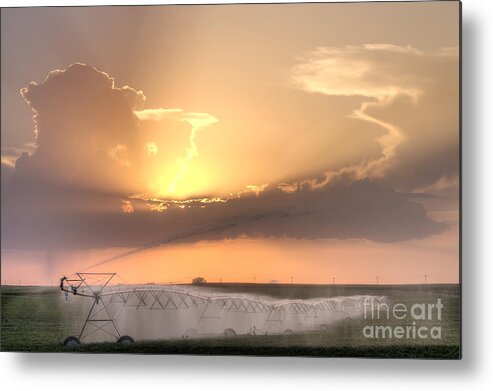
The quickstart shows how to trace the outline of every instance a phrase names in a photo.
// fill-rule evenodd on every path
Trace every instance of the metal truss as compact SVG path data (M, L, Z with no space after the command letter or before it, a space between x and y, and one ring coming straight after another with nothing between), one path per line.
M68 294L91 298L93 302L78 337L80 341L98 332L104 333L112 338L119 339L121 335L115 323L117 317L124 308L133 308L137 310L164 311L179 311L195 309L200 310L195 328L198 329L202 322L208 319L218 321L224 326L222 322L226 315L231 316L259 314L264 321L263 328L266 333L271 324L279 328L285 320L294 320L299 327L303 327L308 320L314 321L322 324L326 317L335 314L340 314L344 315L348 312L361 310L365 296L327 298L311 302L302 300L282 302L269 302L251 297L237 296L226 296L206 297L169 286L147 285L134 286L126 285L120 285L108 286L117 273L77 273L68 278L64 276L60 281L60 289ZM371 297L382 302L385 298Z
M215 297L210 299L210 302L213 306L222 308L222 312L232 312L255 313L264 313L272 311L272 306L263 302L263 301L240 296L234 297L225 296L223 297Z
M110 313L103 297L102 291L114 277L117 273L76 273L73 277L69 278L63 277L60 281L60 286L61 290L74 295L79 295L85 297L90 297L94 300L78 337L81 340L88 337L96 332L101 331L109 335L114 338L119 338L120 334L115 322L115 317ZM68 285L66 288L65 283Z
M110 304L121 304L125 307L134 307L138 309L161 310L183 310L192 308L205 306L209 303L210 299L205 297L167 288L137 288L133 289L106 292L102 296L110 297Z

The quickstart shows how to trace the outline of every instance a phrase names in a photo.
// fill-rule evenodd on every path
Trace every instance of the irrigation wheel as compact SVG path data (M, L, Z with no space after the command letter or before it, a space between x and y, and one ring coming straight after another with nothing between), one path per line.
M117 343L123 345L129 345L134 343L135 342L133 338L129 336L125 335L123 336L122 336L118 339Z
M237 335L234 329L230 328L229 328L224 331L224 336L227 337L233 337Z
M74 336L70 336L66 338L63 343L64 346L70 348L78 348L81 344L81 343L78 337Z

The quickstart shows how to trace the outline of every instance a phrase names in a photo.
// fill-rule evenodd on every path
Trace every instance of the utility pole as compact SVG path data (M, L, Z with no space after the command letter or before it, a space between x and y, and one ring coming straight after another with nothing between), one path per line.
M425 286L427 283L427 273L426 275L425 273L424 278Z
M254 283L256 283L256 276L254 276Z
M293 276L291 276L291 284L293 284Z
M376 283L378 286L379 282L379 276L376 276Z
M333 285L335 285L335 280L336 280L334 276L333 278Z

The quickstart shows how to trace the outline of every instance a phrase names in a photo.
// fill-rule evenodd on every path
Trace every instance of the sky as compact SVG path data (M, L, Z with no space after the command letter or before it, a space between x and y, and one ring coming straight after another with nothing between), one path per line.
M2 173L1 260L2 282L51 284L63 275L83 270L117 272L130 282L187 282L199 275L211 281L332 283L374 283L378 274L380 283L411 283L424 282L449 283L459 281L459 3L451 2L395 3L37 8L1 9L1 151Z

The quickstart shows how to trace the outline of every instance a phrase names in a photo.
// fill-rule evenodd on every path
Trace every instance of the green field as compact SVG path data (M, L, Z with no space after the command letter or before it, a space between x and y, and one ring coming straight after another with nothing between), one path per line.
M394 338L380 339L365 338L362 331L366 325L409 325L409 320L371 320L357 319L337 324L327 330L290 335L244 335L231 338L218 337L188 340L139 341L132 345L118 345L114 343L103 343L83 344L76 350L80 352L107 353L193 354L273 355L277 356L296 355L340 357L391 357L414 358L438 358L455 359L460 358L460 310L459 289L457 285L350 286L258 284L207 284L207 288L226 293L243 293L269 296L277 298L306 299L317 297L347 296L360 294L386 296L393 301L409 305L417 303L434 303L439 297L443 304L440 339L398 339ZM77 335L86 314L82 309L65 304L58 288L48 287L25 287L1 286L1 351L41 351L48 352L73 351L61 345L66 336ZM436 322L423 321L420 325L434 326Z

